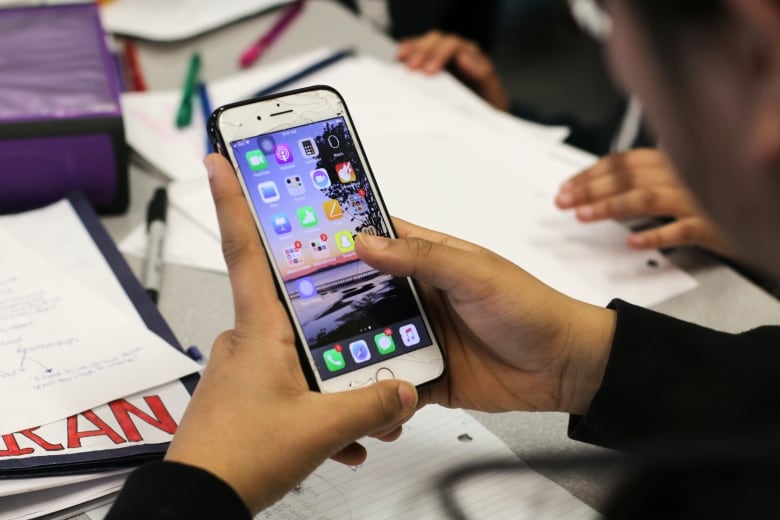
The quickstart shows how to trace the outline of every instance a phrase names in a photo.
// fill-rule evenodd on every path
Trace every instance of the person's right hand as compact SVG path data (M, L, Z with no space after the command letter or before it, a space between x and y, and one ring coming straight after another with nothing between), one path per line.
M419 282L435 330L445 349L447 361L447 371L442 381L420 391L420 404L431 403L484 411L553 410L582 414L586 411L602 380L615 326L614 311L579 302L552 289L507 260L477 245L395 219L398 240L360 234L356 244L358 255L375 269L398 276L411 276Z
M716 228L713 222L704 213L682 182L664 152L652 149L637 149L608 155L589 168L572 177L561 188L555 200L557 206L562 209L573 209L578 220L585 223L603 220L647 216L663 216L676 217L672 222L630 234L627 240L628 246L634 249L655 249L686 245L697 245L725 256L736 257L737 253Z
M403 40L400 44L397 53L397 58L413 70L420 70L428 74L436 74L452 64L454 73L481 97L497 109L504 111L509 111L509 99L492 62L475 43L455 35L433 30L421 36Z

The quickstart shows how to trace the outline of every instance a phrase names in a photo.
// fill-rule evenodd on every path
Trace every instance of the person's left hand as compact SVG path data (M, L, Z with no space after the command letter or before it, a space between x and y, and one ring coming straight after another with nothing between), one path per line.
M235 489L254 514L273 503L298 484L328 457L352 465L363 463L367 451L354 441L367 435L393 441L400 433L400 425L413 414L417 403L416 390L411 384L396 380L380 382L365 388L330 394L309 391L297 357L294 334L285 311L277 295L271 273L251 214L232 167L220 155L212 154L205 161L217 210L224 254L234 297L235 328L220 335L215 342L208 365L168 451L165 459L203 468L221 478Z
M682 182L664 153L653 149L637 149L608 155L589 168L569 179L561 188L554 203L561 209L573 209L578 220L585 223L603 220L647 216L662 216L675 217L674 221L654 228L633 233L627 239L628 246L635 249L652 249L686 245L697 245L726 256L736 256L734 250L699 206Z

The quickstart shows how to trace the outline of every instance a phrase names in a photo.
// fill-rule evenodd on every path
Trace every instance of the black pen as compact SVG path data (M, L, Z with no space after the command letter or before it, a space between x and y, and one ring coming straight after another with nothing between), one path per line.
M144 282L146 290L152 300L157 303L162 280L163 260L163 254L166 231L166 221L168 200L166 188L157 188L147 208L147 236L148 240L147 255L144 276Z
M273 84L254 93L253 97L261 97L281 90L287 86L293 83L317 72L355 54L354 48L346 48L335 53L306 67L295 73L285 78L280 80Z

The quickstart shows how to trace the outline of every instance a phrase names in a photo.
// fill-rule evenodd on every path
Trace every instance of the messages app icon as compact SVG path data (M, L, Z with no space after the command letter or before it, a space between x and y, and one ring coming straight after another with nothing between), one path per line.
M246 152L245 157L248 164L251 170L255 172L267 169L268 165L265 155L261 150L257 149Z

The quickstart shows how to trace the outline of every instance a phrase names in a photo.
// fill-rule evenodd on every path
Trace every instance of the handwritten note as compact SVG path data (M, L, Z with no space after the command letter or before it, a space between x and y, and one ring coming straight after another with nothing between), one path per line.
M19 242L10 234L0 229L0 323L0 411L0 432L15 431L51 422L118 398L171 381L198 370L198 365L137 323L134 316L129 317L63 273L52 268L45 259Z
M448 470L463 464L482 462L489 459L511 459L516 457L508 447L471 416L462 411L430 406L420 411L404 428L404 433L397 442L385 443L371 439L364 440L370 456L362 467L353 468L328 460L296 490L272 507L256 516L256 520L300 520L304 519L333 520L364 518L400 519L419 518L434 520L447 518L435 485L438 477ZM547 519L591 519L600 517L596 512L556 484L535 472L529 470L515 473L487 474L464 482L456 488L455 497L469 518L485 520L524 518ZM518 458L518 467L524 465Z

